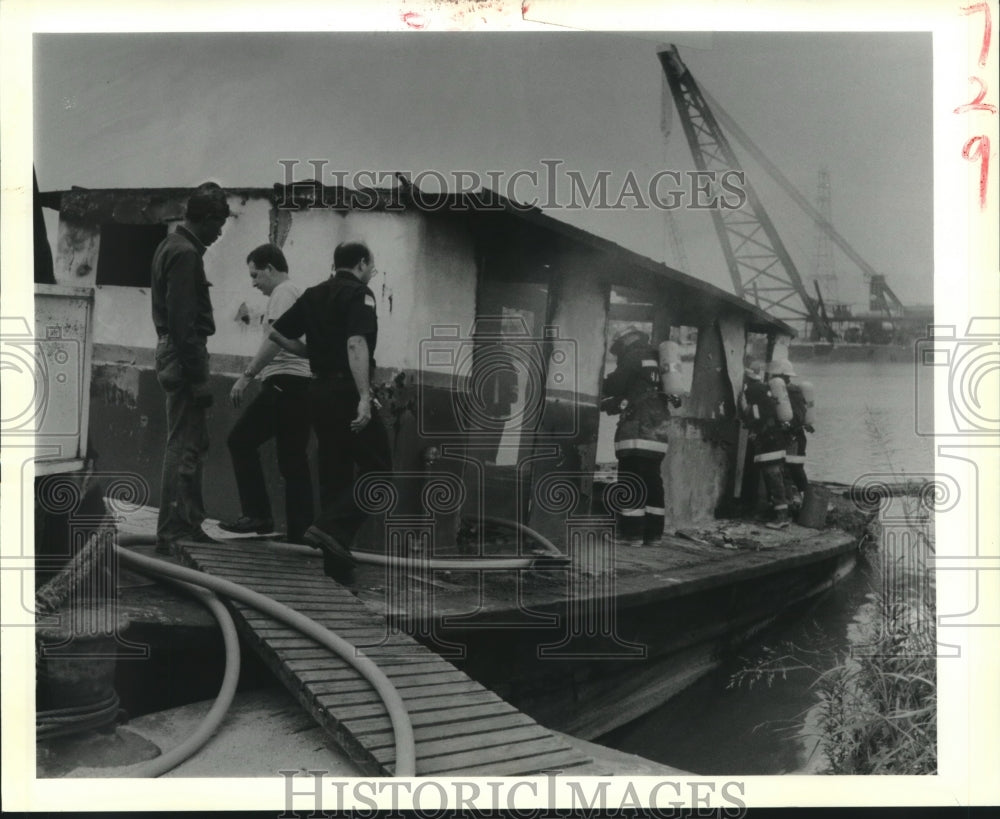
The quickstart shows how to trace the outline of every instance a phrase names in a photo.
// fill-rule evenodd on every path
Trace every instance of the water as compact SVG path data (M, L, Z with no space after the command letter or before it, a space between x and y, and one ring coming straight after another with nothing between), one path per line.
M803 735L807 713L816 700L809 687L817 673L807 670L791 671L786 678L777 678L770 685L760 680L752 686L728 687L731 678L744 664L744 658L759 656L765 646L781 652L785 641L815 653L802 657L826 671L832 651L846 643L848 632L869 592L868 571L861 567L815 601L793 622L768 632L660 708L598 740L601 744L649 758L701 775L769 775L787 773L807 773L818 768L822 760L811 752L814 741Z
M804 362L795 364L798 379L812 382L816 390L816 434L809 435L807 471L811 479L852 483L867 473L904 473L912 475L925 475L933 470L933 443L931 438L916 435L917 412L922 417L930 417L933 407L933 395L928 378L917 385L913 363L848 363Z
M770 687L760 681L753 687L728 688L729 678L743 666L742 657L755 656L768 648L781 652L784 642L795 643L822 670L829 666L833 650L846 648L860 618L866 616L865 603L871 590L870 571L863 563L853 573L783 625L770 630L723 665L660 708L600 739L603 744L704 775L758 775L814 772L822 763L810 750L814 742L803 736L808 712L816 699L810 687L817 673L804 669L775 680ZM804 362L795 366L800 380L811 380L817 393L817 434L809 436L807 471L811 479L852 483L868 473L892 474L898 480L933 470L933 441L915 434L915 410L930 412L933 398L928 387L917 389L912 364Z
M816 391L816 433L808 436L808 472L809 478L851 484L867 473L900 472L926 474L933 469L932 439L915 434L917 411L929 418L934 407L930 379L923 379L917 388L913 363L835 363L811 361L795 364L798 381L811 381ZM614 463L613 437L618 418L601 413L597 453L597 463ZM683 376L690 379L692 362L684 362Z

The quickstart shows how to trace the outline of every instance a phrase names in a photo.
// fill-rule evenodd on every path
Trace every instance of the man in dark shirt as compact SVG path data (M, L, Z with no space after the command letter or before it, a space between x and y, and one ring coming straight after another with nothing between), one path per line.
M205 517L202 495L202 470L208 447L206 412L212 401L208 383L209 369L207 338L216 331L202 256L219 235L230 213L225 192L215 183L204 183L188 201L184 222L161 242L154 254L151 270L151 298L152 318L158 337L155 358L157 378L166 394L167 442L163 461L160 504L157 528L157 553L172 554L177 541L183 539L200 541L211 540L200 527Z
M375 368L374 354L378 332L374 293L366 286L376 271L372 252L363 243L353 242L339 244L334 252L334 277L309 289L273 324L270 338L288 351L307 355L313 377L310 395L313 422L318 444L318 468L321 496L321 513L303 539L325 552L325 573L342 583L351 583L354 561L349 550L365 517L354 499L354 482L368 473L392 469L387 433L380 417L372 411L371 379ZM305 346L293 339L305 335Z

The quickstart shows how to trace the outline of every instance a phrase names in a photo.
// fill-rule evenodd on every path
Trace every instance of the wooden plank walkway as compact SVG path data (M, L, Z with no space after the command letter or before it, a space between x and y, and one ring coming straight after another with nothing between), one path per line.
M191 567L240 584L268 596L319 622L356 646L379 665L396 686L410 713L416 742L416 774L422 776L473 775L513 776L565 770L589 763L590 759L412 638L391 628L386 619L322 573L320 558L280 553L258 540L213 544L181 543L182 560ZM238 630L293 695L361 769L372 775L393 775L395 764L394 740L387 711L373 688L352 666L305 636L255 609L232 602Z

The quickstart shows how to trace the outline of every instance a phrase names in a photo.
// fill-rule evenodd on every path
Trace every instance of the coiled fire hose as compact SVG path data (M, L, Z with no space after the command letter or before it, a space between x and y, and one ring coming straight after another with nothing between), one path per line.
M415 775L415 744L412 726L407 710L398 692L384 673L372 660L358 652L355 646L304 615L264 595L232 582L208 574L130 552L121 545L154 544L154 536L130 536L122 535L115 549L123 563L143 573L166 577L206 588L212 591L250 606L294 628L336 654L363 675L373 686L385 705L394 731L395 744L396 776L411 777ZM198 733L204 733L204 725Z
M223 720L231 705L235 695L239 678L241 659L239 642L235 626L229 612L214 594L196 585L169 578L157 567L147 569L145 573L160 575L199 599L215 617L222 631L225 655L225 671L219 692L210 710L201 721L194 733L174 748L151 760L117 770L116 775L143 778L155 778L173 769L193 755L211 739ZM143 558L126 552L129 558L136 558L158 564L162 562ZM141 564L133 562L133 569L142 570Z
M237 634L229 612L208 588L254 607L305 633L346 660L371 682L387 707L396 737L396 775L412 776L415 764L415 750L409 716L397 692L379 667L366 658L357 656L356 648L305 616L267 597L234 583L160 560L143 557L120 547L132 545L154 545L154 536L119 534L116 552L124 563L141 573L163 578L195 596L207 607L219 623L223 636L226 658L224 678L215 702L192 735L179 745L151 761L118 769L116 775L152 778L166 773L193 755L212 737L224 718L234 698L240 670L240 652ZM504 518L484 517L482 521L513 528L543 547L545 555L528 557L467 558L409 558L362 552L353 553L359 563L438 569L521 569L552 558L564 560L556 546L539 533L520 523ZM312 548L284 545L286 550L315 554Z

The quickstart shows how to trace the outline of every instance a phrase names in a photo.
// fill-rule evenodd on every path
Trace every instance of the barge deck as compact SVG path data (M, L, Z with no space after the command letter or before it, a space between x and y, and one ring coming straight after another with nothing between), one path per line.
M322 574L317 558L291 559L265 542L198 544L180 541L182 563L273 598L330 629L376 663L393 683L408 711L416 740L416 775L528 775L544 771L571 769L592 761L415 640L397 630L348 591ZM238 631L299 703L367 775L395 776L394 736L386 707L370 684L349 663L297 631L237 601L232 607Z
M793 525L780 531L744 521L719 521L666 536L657 547L606 549L591 541L570 547L568 565L528 569L439 570L411 560L403 568L362 563L357 570L353 597L322 576L318 554L309 548L257 540L230 538L224 546L199 551L199 561L216 551L257 556L284 571L307 573L311 582L329 582L332 594L345 596L388 625L392 633L415 638L429 655L442 658L518 710L551 729L592 740L656 707L704 674L755 633L808 602L855 567L858 533L836 528L816 530ZM156 511L144 506L119 524L123 533L150 534ZM207 521L206 532L219 537L225 534Z

